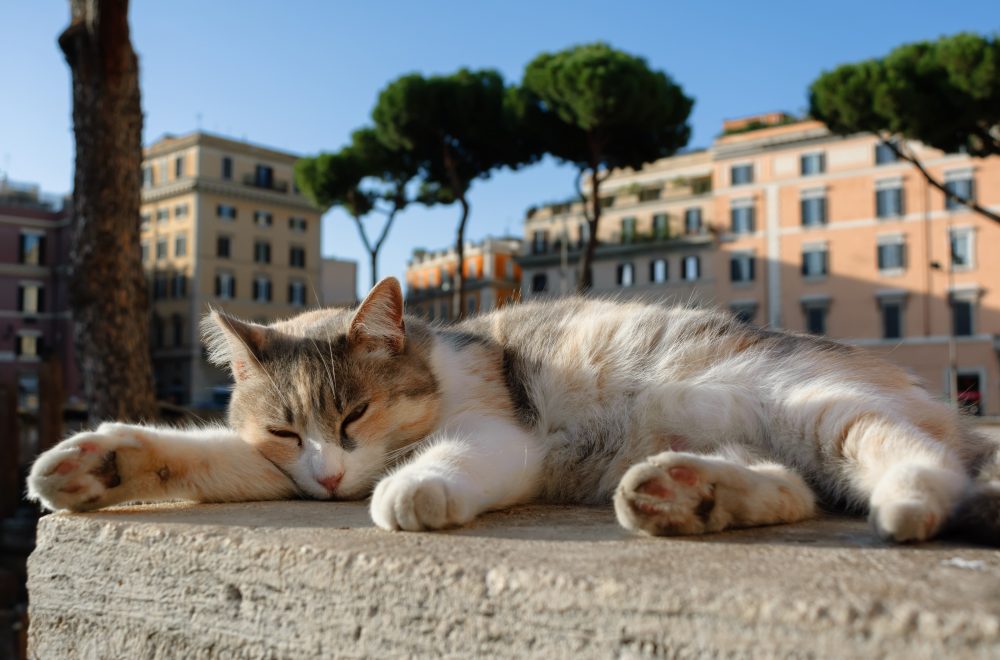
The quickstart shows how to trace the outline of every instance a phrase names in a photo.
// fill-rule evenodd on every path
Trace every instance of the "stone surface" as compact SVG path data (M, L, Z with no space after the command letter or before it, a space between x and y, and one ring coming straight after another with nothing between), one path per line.
M363 503L280 502L227 505L170 505L133 507L82 515L58 514L44 517L29 568L31 653L35 658L198 658L378 656L623 657L1000 657L1000 552L943 542L907 547L888 547L874 540L863 521L845 518L682 539L637 538L624 534L608 509L537 506L490 514L468 528L442 533L387 533L372 527Z

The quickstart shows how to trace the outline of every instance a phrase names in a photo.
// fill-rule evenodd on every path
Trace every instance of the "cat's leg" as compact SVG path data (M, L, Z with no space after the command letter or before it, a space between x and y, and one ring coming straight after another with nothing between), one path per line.
M799 475L787 467L772 463L741 463L729 457L666 451L630 468L622 478L614 496L614 506L620 524L627 529L652 535L682 535L715 532L730 528L758 526L799 521L812 517L815 512L814 494Z
M844 423L834 437L831 451L845 463L845 477L855 495L868 502L870 520L880 537L896 542L919 541L931 538L942 528L970 486L970 479L958 454L946 444L913 425L875 413L861 415Z
M437 529L465 524L483 512L502 508L530 500L537 491L542 455L536 441L515 422L468 412L436 437L429 439L427 448L376 485L371 502L371 516L376 525L384 529L413 531Z
M297 492L291 481L256 449L242 440L233 430L221 427L182 430L172 428L104 423L96 431L79 433L40 455L32 467L28 480L28 497L53 510L87 511L125 502L185 499L217 502L280 499L292 496Z

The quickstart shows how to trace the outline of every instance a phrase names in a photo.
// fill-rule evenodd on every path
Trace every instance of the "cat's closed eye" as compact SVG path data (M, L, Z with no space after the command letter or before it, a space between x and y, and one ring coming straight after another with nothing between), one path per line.
M277 428L269 428L268 432L273 435L280 438L295 439L300 448L302 445L302 440L298 433L290 430Z
M347 438L347 426L358 420L364 415L368 408L368 403L366 402L355 407L343 420L341 425L340 434L342 438Z

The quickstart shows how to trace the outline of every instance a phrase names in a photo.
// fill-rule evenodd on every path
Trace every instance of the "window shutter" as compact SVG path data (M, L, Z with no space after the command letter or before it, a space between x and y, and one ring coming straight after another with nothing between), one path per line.
M39 258L38 265L46 265L46 236L39 236L38 250Z
M748 257L748 269L749 281L754 281L755 277L755 257Z
M220 277L217 274L215 277L215 294L217 297L221 295L221 281Z
M730 260L730 276L732 282L738 282L740 278L739 258L733 256Z
M877 265L879 269L884 269L886 261L886 245L877 245Z

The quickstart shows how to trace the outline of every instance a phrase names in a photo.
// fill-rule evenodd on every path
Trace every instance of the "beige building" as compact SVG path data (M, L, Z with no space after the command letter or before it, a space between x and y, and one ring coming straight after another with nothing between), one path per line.
M593 266L594 292L615 292L621 296L687 301L693 298L712 300L717 273L709 266L715 250L712 187L713 166L710 152L702 150L662 159L639 171L617 172L601 186L603 210L599 226L600 235ZM561 295L573 292L579 271L579 262L588 229L583 217L581 201L571 200L529 210L525 223L525 249L518 261L523 268L522 294L525 299L542 295Z
M840 138L815 121L794 121L778 113L739 121L706 152L665 159L639 172L616 173L605 184L608 194L595 273L595 292L715 304L730 309L752 323L825 335L866 348L905 367L944 397L950 391L950 347L954 347L959 399L991 416L1000 414L1000 258L989 251L1000 242L1000 226L946 199L908 163L895 161L892 151L867 134ZM579 205L552 205L529 214L524 227L530 249L520 260L525 269L524 296L561 291L540 286L560 276L559 255L551 240L567 228L572 243L580 218ZM950 188L995 211L1000 210L1000 158L975 159L959 154L944 154L915 143L906 145ZM697 160L711 178L711 193L690 194L683 203L670 205L669 189L645 192L643 181L673 181L683 158ZM666 240L645 244L639 239L658 215L678 218L688 203L700 206L705 232L694 246L688 234L672 231Z
M309 305L320 285L320 212L293 185L293 167L296 155L200 132L177 137L165 136L144 151L141 223L143 260L151 281L153 357L158 397L182 404L198 406L218 404L224 397L229 376L203 360L198 322L211 306L247 319L264 321L292 315Z
M465 298L464 302L466 315L490 311L520 298L521 267L514 261L522 248L520 239L509 238L487 238L479 242L471 242L466 245L464 255ZM455 249L451 248L434 252L416 248L406 270L406 304L408 312L423 316L429 320L448 321L453 319L454 280L458 261Z
M321 284L319 293L323 306L332 307L352 306L358 302L357 285L357 262L330 257L322 259L320 277Z

